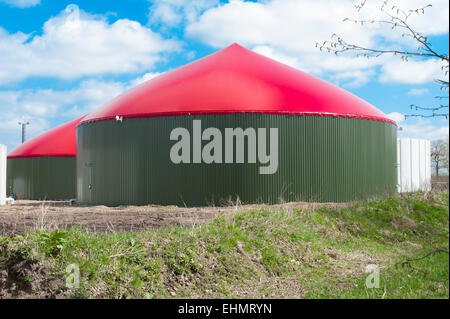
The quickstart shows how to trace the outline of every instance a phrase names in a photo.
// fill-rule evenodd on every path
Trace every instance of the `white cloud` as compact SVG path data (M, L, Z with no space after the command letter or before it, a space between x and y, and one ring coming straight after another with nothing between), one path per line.
M41 0L0 0L0 2L3 2L11 6L17 7L20 8L26 8L35 6L39 4L40 4Z
M449 18L448 14L449 4L448 0L388 0L384 10L394 16L405 17L401 12L396 11L400 9L407 13L411 10L420 9L430 4L433 6L425 8L424 14L419 10L420 14L415 13L411 14L407 21L409 25L413 29L422 33L428 36L448 33L449 29ZM353 15L353 18L369 20L389 20L389 17L380 10L383 1L373 0L367 0L365 5L358 15ZM392 31L391 25L375 23L369 23L364 26L373 32L370 36L380 36L386 40L397 40L408 41L409 38L402 38L401 34L405 31L401 28L397 29L399 32ZM416 46L417 42L412 41ZM351 24L354 22L348 22Z
M74 102L64 104L65 101L61 101L60 108L64 109L63 116L72 118L80 116L89 112L99 107L110 100L119 95L129 88L129 84L121 82L106 82L90 79L92 80L87 80L81 83L79 87L67 92L54 92L58 95L64 95L69 97ZM64 108L68 105L71 105L70 109Z
M17 122L25 120L31 122L26 131L29 139L46 131L51 128L51 123L56 121L60 124L81 116L99 107L113 98L143 82L147 81L163 73L149 72L127 82L102 81L93 79L84 80L76 88L65 90L44 89L0 90L0 104L2 107L2 115L0 118L0 135L1 139L0 143L8 145L8 149L15 147L20 140L20 128Z
M345 71L337 72L331 75L331 81L336 83L336 85L351 88L357 88L362 86L369 82L374 77L375 71L372 69L359 69L361 70L355 69L357 70Z
M442 62L436 59L429 59L421 61L416 60L402 61L399 59L391 59L384 64L381 70L380 81L385 83L388 82L414 84L421 84L429 82L435 79L442 78L443 74L442 69L441 71Z
M0 121L0 133L8 133L16 131L20 133L20 129L19 122L30 121L28 116L16 116L14 117L2 118ZM41 118L36 118L38 119L33 119L32 124L27 126L27 132L29 137L43 132L49 128L49 121Z
M8 111L6 110L2 111L2 115L0 118L0 131L1 137L0 144L7 145L8 151L9 152L21 142L21 127L18 123L22 121L28 121L31 123L27 127L26 135L28 140L33 137L44 132L50 128L50 123L48 119L42 118L31 117L26 115Z
M125 91L153 78L163 73L147 73L127 82L102 81L91 79L83 81L76 88L65 90L41 89L7 90L0 91L0 104L2 107L2 112L1 132L5 132L17 125L17 119L24 118L33 123L37 122L43 124L38 126L41 128L51 119L55 118L68 120L85 114L102 105Z
M74 5L70 5L57 16L50 19L44 24L42 35L26 35L20 32L11 34L0 28L0 50L2 54L0 61L0 85L23 79L32 76L40 76L59 77L67 79L80 77L85 75L134 73L150 70L156 62L161 61L164 53L180 49L180 45L176 40L164 39L158 34L134 21L121 18L110 25L103 17L88 14L80 10Z
M237 0L218 7L207 10L197 20L186 27L186 34L218 48L237 42L252 49L257 52L302 70L319 75L325 72L340 73L340 79L334 78L333 81L340 81L344 80L352 86L358 86L367 82L372 74L366 70L378 64L382 60L378 61L340 56L336 56L320 51L315 47L315 43L328 40L333 33L338 32L344 35L350 41L359 42L365 45L371 45L373 40L364 30L342 22L354 9L352 1L338 1L322 0L314 1L280 0L265 1L260 3L244 2Z
M404 0L400 1L393 1L403 8L408 9L414 9L426 6L431 3L432 7L426 8L425 14L413 14L408 21L412 27L426 35L435 35L444 34L449 32L449 0Z
M410 90L407 93L407 95L414 96L419 96L424 95L430 92L429 91L427 88L415 88Z
M282 48L287 51L298 52L306 51L313 52L318 52L314 45L316 41L323 41L328 39L332 33L340 30L351 40L362 40L365 44L369 44L370 40L361 29L341 22L354 8L351 1L338 1L320 0L316 1L278 0L266 1L262 3L246 2L237 0L208 10L201 15L198 20L187 26L186 31L188 35L198 38L215 47L222 47L235 42L248 46L269 45Z
M444 139L448 138L449 134L449 129L448 120L444 120L436 118L432 120L428 119L420 119L414 120L409 120L401 125L402 130L398 134L399 137L418 138L431 140Z
M2 107L2 115L0 121L0 128L1 144L7 144L9 149L16 146L20 141L20 128L18 125L18 121L28 120L31 124L27 126L27 137L31 138L46 131L52 127L51 123L56 122L60 124L71 120L87 113L100 106L106 102L120 94L127 89L131 87L131 83L113 82L105 82L91 79L81 82L79 86L68 90L38 89L12 90L0 91L0 104Z
M257 46L253 48L253 51L275 60L277 61L298 69L302 68L302 66L299 60L295 57L286 55L279 52L276 52L273 47L269 46L265 45L267 46Z
M149 24L156 24L160 23L170 27L176 26L184 21L191 22L197 18L201 12L218 4L219 0L198 0L194 1L184 0L157 0L152 2L149 12Z
M140 77L136 78L136 79L131 81L130 83L132 87L136 86L143 83L160 75L164 73L165 72L149 72Z
M375 67L397 60L385 57L370 60L348 56L335 56L326 52L319 52L314 43L329 40L333 32L341 35L347 42L367 46L381 47L387 43L397 42L402 39L400 35L394 35L384 27L376 24L363 26L341 21L347 17L358 17L353 0L319 0L315 1L297 0L269 0L258 2L247 2L235 0L206 10L186 26L184 34L217 48L221 48L236 42L267 56L277 59L284 63L318 75L325 72L336 73L330 77L336 81L338 77L347 79L350 86L359 86L371 80ZM432 8L428 8L426 14L411 18L411 23L427 35L448 33L448 0L435 0ZM359 18L380 18L380 1L368 1ZM394 2L405 8L420 7L429 3L424 0L403 0ZM428 76L422 76L420 81L429 80L434 73ZM413 81L397 76L395 81ZM404 41L406 46L411 46L410 42ZM387 71L392 71L389 64Z
M160 22L172 26L180 23L183 17L181 13L177 12L176 7L169 2L158 1L157 3L152 6L149 14L149 18L151 23L155 23Z
M72 117L78 116L89 111L121 93L127 88L122 82L103 82L95 80L86 80L81 83L79 87L69 90L35 89L18 90L0 91L0 105L2 105L2 109L7 111L13 118L20 116L25 116L33 120L37 118ZM74 114L73 110L80 110Z
M398 124L404 122L405 120L405 115L401 113L397 112L393 112L386 115L386 116L390 119L394 121Z

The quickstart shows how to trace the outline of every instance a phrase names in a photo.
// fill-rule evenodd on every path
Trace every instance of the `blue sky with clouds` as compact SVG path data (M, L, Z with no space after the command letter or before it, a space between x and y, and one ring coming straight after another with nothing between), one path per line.
M314 43L329 40L332 33L338 33L350 42L370 46L382 46L388 43L404 48L412 48L414 44L377 25L359 26L341 20L347 17L378 18L381 0L367 0L365 8L359 12L354 8L355 0L263 0L259 1L179 0L129 0L125 1L105 0L0 0L0 144L7 144L9 151L20 143L20 128L17 121L29 120L29 138L93 110L124 91L148 79L202 57L235 42L260 53L329 81L363 98L397 120L402 128L399 136L435 139L448 137L448 119L440 118L403 120L402 114L411 114L410 105L436 106L449 100L439 101L433 97L442 94L433 79L443 77L440 62L432 59L413 59L406 63L398 57L385 56L369 60L352 56L337 56L317 50ZM429 37L435 48L448 54L449 38L448 0L399 0L390 2L406 9L421 7L431 3L425 14L412 17L410 23Z

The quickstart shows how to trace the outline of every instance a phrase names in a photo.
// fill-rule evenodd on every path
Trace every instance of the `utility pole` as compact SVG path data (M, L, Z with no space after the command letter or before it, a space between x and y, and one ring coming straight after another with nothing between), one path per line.
M20 124L22 128L22 143L24 143L26 139L26 125L30 125L29 124L28 120L27 122L18 122L19 126Z

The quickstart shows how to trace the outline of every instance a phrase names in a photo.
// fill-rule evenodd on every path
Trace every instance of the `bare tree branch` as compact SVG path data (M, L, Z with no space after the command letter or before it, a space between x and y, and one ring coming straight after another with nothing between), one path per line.
M434 58L439 60L443 63L441 67L442 73L442 77L434 80L442 91L448 91L449 85L449 54L440 52L434 49L427 36L416 30L409 24L408 19L415 14L425 14L427 8L431 7L431 4L415 9L406 11L395 5L390 8L388 0L382 2L380 10L386 18L379 20L358 20L347 18L342 21L347 22L352 22L362 26L376 23L380 25L385 25L390 27L393 32L401 31L401 37L414 40L418 45L417 50L402 49L401 45L397 48L381 48L367 47L356 44L349 43L337 34L333 34L330 41L325 41L321 44L316 42L316 47L323 51L340 55L346 53L354 53L357 57L376 58L386 54L397 56L401 56L402 61L407 62L409 57L430 58ZM449 113L436 113L436 111L447 108L448 110L448 105L442 105L434 107L423 107L415 105L410 105L411 109L418 111L431 111L432 115L414 114L407 115L407 117L444 117L448 118ZM354 6L358 12L366 5L367 0L363 0ZM448 98L448 96L438 96L437 99L441 99Z

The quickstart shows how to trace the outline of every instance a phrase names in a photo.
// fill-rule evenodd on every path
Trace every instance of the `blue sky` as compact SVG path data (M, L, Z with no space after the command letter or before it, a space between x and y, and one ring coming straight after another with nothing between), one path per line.
M406 63L398 57L387 56L368 60L350 55L338 57L315 49L315 42L328 41L333 33L338 33L352 43L378 47L388 44L401 48L412 48L414 44L379 26L358 26L341 20L346 17L365 18L379 18L380 0L368 0L364 9L357 13L352 0L263 0L259 1L177 0L78 1L54 0L0 0L0 109L3 115L0 119L0 142L11 150L19 144L21 131L17 121L29 120L29 138L93 110L117 95L148 79L214 52L235 42L260 53L329 81L365 99L399 122L402 129L399 136L433 139L448 137L448 120L441 118L403 120L403 114L410 114L409 104L416 104L428 107L445 103L449 100L436 100L434 96L442 94L433 79L443 77L440 62L432 59L413 59ZM410 22L418 30L429 36L434 48L448 54L449 39L448 30L448 0L399 0L390 2L406 9L421 7L429 3L433 5L424 14L412 17Z

